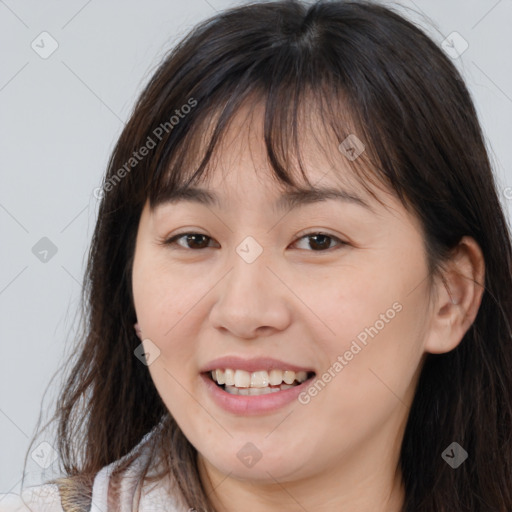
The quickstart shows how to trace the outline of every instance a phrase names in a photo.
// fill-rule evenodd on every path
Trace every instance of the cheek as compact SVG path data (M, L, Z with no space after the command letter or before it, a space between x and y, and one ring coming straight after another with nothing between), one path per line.
M415 314L405 306L399 311L391 308L388 312L388 323L375 323L373 310L365 316L368 321L350 323L354 336L338 337L337 342L324 345L329 353L329 364L317 378L319 390L305 407L310 409L316 418L322 418L323 434L326 438L334 438L342 431L357 445L359 440L372 438L386 425L393 431L398 431L408 411L414 390L416 374L421 357L420 345L412 318ZM386 309L377 308L377 312L386 314ZM306 403L306 396L302 403ZM350 322L350 316L346 323Z
M166 385L167 394L173 389L171 374L184 383L188 375L196 374L197 369L194 365L198 351L197 342L200 338L199 331L202 325L201 317L205 314L202 299L207 291L207 285L201 277L191 278L176 270L171 271L154 259L142 259L134 261L133 280L133 289L136 314L144 338L148 338L160 349L159 358L150 369L157 386L162 382L169 381Z
M380 403L397 404L396 395L405 396L421 360L423 341L425 334L427 304L425 283L421 281L426 271L421 264L422 258L419 254L415 263L410 263L399 256L392 259L381 258L372 265L364 265L364 273L355 268L345 273L343 279L328 287L321 300L316 301L318 306L323 302L322 317L333 332L332 336L322 336L322 351L328 355L324 381L329 381L327 386L333 390L333 395L343 400L333 402L338 414L351 408L356 416L363 403L371 403L378 407Z
M132 276L134 302L137 318L145 336L150 337L162 338L169 334L173 326L183 315L188 309L187 304L192 300L190 287L185 287L178 272L171 272L158 262L157 258L150 258L141 253L140 258L135 258Z
M396 245L397 249L375 251L366 261L363 254L356 265L342 269L341 278L329 287L328 293L322 297L326 318L330 319L334 336L341 341L336 348L340 351L349 350L353 340L359 340L362 347L377 346L394 357L405 348L406 352L414 347L414 341L421 333L427 314L426 265L420 239L416 244L410 236L408 250L400 245L399 240L389 242Z
M198 327L197 315L200 308L194 306L198 301L196 294L199 290L183 287L176 274L172 277L164 272L159 272L156 266L149 265L134 272L134 299L136 306L137 318L142 329L144 338L149 338L158 348L158 356L148 368L155 387L169 411L177 417L182 417L185 411L191 411L194 407L186 390L190 390L191 375L196 375L197 332ZM200 414L199 410L193 413Z

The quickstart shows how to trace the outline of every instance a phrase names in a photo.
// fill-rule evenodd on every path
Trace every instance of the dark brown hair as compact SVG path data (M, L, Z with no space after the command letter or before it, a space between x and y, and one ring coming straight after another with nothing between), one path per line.
M461 511L512 511L512 289L511 240L472 99L456 67L424 32L389 8L366 1L322 1L308 5L300 0L255 3L225 11L200 24L167 55L142 93L110 159L84 281L83 314L88 321L57 405L58 448L63 469L71 479L78 477L90 481L102 467L127 455L157 423L162 426L152 448L155 459L160 457L190 508L213 511L198 476L197 454L166 409L144 365L133 354L140 341L132 328L136 320L131 287L131 273L138 222L147 198L152 206L169 191L207 176L212 155L233 116L250 100L265 105L264 127L268 158L277 180L289 187L297 185L290 157L299 155L299 168L302 172L299 141L313 118L322 120L325 133L340 142L352 132L367 146L363 155L349 165L363 185L371 182L386 185L422 223L431 281L463 236L473 237L482 249L486 267L485 288L478 315L457 348L445 354L428 354L421 372L403 440L400 459L406 495L403 512ZM468 460L454 471L440 455L455 440L470 454ZM155 143L145 158L129 161L150 139Z

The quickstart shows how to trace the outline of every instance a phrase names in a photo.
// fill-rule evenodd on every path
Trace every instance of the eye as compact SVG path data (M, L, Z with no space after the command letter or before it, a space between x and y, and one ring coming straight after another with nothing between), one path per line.
M327 250L332 248L331 242L336 241L339 246L348 245L338 238L334 236L327 233L319 232L311 232L302 236L297 240L309 239L309 242L306 242L309 247L313 249L313 252L326 252Z
M210 247L209 242L213 240L212 238L204 234L191 232L178 234L162 242L165 245L177 245L186 249L204 249ZM346 243L333 235L321 232L311 232L300 237L298 240L309 239L309 247L315 252L325 252L328 250L333 248L332 242L337 242L339 246L347 245Z
M188 249L203 249L208 247L208 242L213 239L206 235L199 233L182 233L174 236L164 242L165 245L178 245L183 248ZM183 244L178 242L183 240Z

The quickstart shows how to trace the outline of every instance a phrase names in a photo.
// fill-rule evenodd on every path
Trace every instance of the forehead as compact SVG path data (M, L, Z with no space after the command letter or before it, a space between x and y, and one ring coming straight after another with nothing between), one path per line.
M328 130L318 114L299 116L299 128L296 133L292 130L272 133L271 147L278 150L280 162L285 167L286 179L280 179L269 153L265 127L265 105L263 101L246 101L234 114L215 145L204 171L191 181L191 177L204 155L206 145L216 124L215 120L206 121L194 142L201 139L203 147L193 147L191 159L196 158L194 165L187 165L177 169L170 169L170 173L178 172L179 179L174 181L173 185L160 187L152 209L165 204L195 203L220 208L233 201L241 202L245 199L260 194L276 213L291 207L332 199L361 206L375 213L375 208L383 200L382 191L389 192L383 196L390 196L389 189L372 179L372 184L367 180L362 181L357 169L362 170L364 157L358 162L348 158L340 149L340 142L332 130Z

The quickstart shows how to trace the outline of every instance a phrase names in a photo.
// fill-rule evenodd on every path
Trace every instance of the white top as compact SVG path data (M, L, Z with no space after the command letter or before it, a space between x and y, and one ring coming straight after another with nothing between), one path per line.
M0 494L0 512L64 512L61 504L58 486L54 484L44 484L25 488L20 495L12 493L6 494ZM175 499L161 483L151 484L146 483L142 489L140 503L139 512L186 512L191 509L179 508ZM93 483L91 512L107 512L107 494L110 475L115 466L119 462L113 462L100 470L96 475ZM143 449L140 455L130 467L122 481L120 490L121 504L120 512L132 512L132 503L135 479L129 477L137 474L137 470L147 455L148 450ZM134 450L141 446L151 435L153 431L145 435Z
M23 500L20 495L12 493L6 494L0 494L0 512L63 512L61 505L57 486L45 484L40 486L35 486L27 488L22 492Z
M0 494L0 512L63 512L57 485L53 484L41 484L43 485L29 487L23 490L22 496L13 493L5 494ZM155 486L151 491L142 491L139 512L185 512L185 509L179 509L174 501L170 500L168 494ZM109 466L105 466L97 475L94 481L91 512L107 512L107 493L108 477L104 471ZM122 494L121 512L132 512L131 494Z

